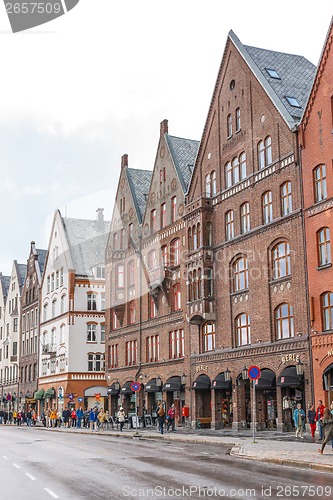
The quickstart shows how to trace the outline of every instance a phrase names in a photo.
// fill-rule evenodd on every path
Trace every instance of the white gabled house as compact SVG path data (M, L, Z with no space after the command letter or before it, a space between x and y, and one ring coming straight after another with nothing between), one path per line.
M103 209L97 209L97 220L86 220L63 217L59 210L55 211L49 242L48 251L42 281L40 303L40 334L39 383L35 398L40 401L42 408L52 407L62 411L64 407L89 408L96 405L103 405L106 394L105 367L105 250L110 224L104 220Z

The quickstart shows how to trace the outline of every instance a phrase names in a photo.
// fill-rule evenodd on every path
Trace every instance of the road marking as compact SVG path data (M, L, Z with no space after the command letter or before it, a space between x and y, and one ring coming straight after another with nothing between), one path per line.
M210 454L207 452L201 452L201 454L208 455Z
M36 478L34 478L31 474L27 473L25 473L27 476L28 477L32 480L36 480Z
M4 456L2 457L6 460L8 460L8 457Z
M20 466L18 464L14 463L13 462L13 466L17 468L18 469L20 469Z
M44 488L44 490L48 493L54 498L61 498L53 492L53 491L48 488Z
M168 449L172 448L173 449L183 450L185 448L181 447L173 446L169 446Z

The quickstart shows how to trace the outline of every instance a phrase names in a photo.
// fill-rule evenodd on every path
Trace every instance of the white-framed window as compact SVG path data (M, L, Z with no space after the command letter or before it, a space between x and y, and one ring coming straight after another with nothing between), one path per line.
M94 323L88 323L87 326L87 342L95 342L97 341L96 334L96 324Z

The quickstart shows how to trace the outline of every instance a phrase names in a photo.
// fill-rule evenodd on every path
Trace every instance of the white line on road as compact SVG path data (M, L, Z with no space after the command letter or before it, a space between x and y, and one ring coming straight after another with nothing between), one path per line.
M53 498L61 498L53 492L53 491L48 488L44 488L44 490L50 494Z
M34 478L31 474L27 473L24 474L28 476L26 477L28 477L32 480L36 480L36 478Z
M173 446L168 446L168 449L172 449L170 448L175 449L182 450L185 448L181 447Z
M13 462L13 466L17 468L18 469L20 469L20 466L18 464L14 463Z
M210 454L207 452L201 452L201 454L208 455Z
M8 460L8 457L4 456L2 457L6 460Z

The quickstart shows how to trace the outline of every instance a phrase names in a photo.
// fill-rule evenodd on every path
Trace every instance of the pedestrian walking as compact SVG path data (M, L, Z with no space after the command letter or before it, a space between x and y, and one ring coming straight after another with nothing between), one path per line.
M123 427L125 422L125 413L123 408L122 405L119 409L117 416L118 421L120 425L120 429L121 433L123 431Z
M324 449L327 443L333 439L333 418L329 408L325 408L324 411L323 417L321 419L321 423L323 435L323 440L321 449L317 449L320 454L323 454Z
M305 418L305 413L300 403L298 403L296 408L294 411L293 418L296 429L296 438L300 436L300 438L303 438L303 426Z
M169 409L168 412L166 419L167 417L167 431L169 431L171 426L172 431L175 431L175 408L174 404L172 404Z
M322 400L320 400L319 399L318 404L316 411L316 420L318 424L319 436L319 437L320 442L323 438L322 420L324 413L325 407L322 402Z
M158 422L159 431L162 435L164 433L165 415L165 411L162 402L159 402L158 407L156 411L157 418Z
M92 431L96 430L96 427L97 415L93 408L91 408L89 415L89 426L91 431Z
M307 416L310 427L312 439L313 442L315 440L316 422L316 412L313 404L309 407L308 411L308 415Z

